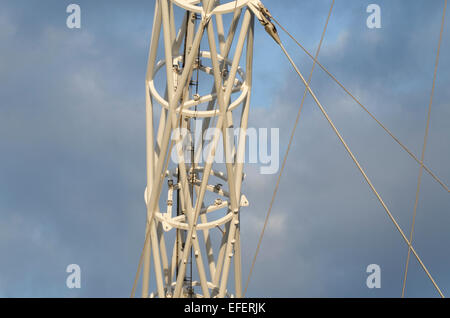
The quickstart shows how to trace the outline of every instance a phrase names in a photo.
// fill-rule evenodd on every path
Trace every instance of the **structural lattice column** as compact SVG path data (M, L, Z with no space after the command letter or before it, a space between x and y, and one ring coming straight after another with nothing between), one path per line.
M156 0L146 81L147 161L147 187L145 193L147 211L146 244L144 248L144 262L142 279L142 297L241 297L240 210L249 204L242 193L243 167L250 101L254 29L254 14L248 7L250 0L227 1L203 0ZM156 290L150 294L150 276L155 279ZM228 283L230 274L234 274L234 285ZM218 155L224 154L224 162L219 164ZM157 62L158 55L162 51L163 58ZM198 134L200 138L191 137Z

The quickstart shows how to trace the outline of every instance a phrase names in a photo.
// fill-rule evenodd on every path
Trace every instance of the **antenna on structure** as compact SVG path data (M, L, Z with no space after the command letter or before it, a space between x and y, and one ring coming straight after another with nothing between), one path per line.
M242 193L243 167L250 102L255 14L262 24L265 16L259 12L263 6L256 0L223 1L211 0L156 0L155 10L146 80L146 90L147 186L145 192L145 200L147 207L146 237L143 254L142 297L242 297L242 285L240 235L240 217L241 207L248 206L248 201ZM183 20L176 31L177 17L174 10L182 11ZM219 152L224 154L225 164L216 162L215 157ZM150 277L154 275L157 290L150 291ZM165 56L157 62L157 53L161 50ZM200 131L200 138L192 138L194 132ZM229 284L230 274L234 275L234 284ZM172 209L176 199L176 214Z

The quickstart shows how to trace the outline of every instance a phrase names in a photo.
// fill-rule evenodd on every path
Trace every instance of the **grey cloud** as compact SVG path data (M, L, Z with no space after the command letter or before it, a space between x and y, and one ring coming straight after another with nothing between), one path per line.
M128 297L131 288L143 239L145 214L143 191L145 184L144 102L143 83L154 4L147 1L79 1L83 11L83 27L79 32L65 29L65 3L50 0L30 3L4 0L0 22L0 150L0 252L7 257L0 259L0 296L113 296ZM252 280L247 296L398 297L400 293L407 248L319 111L308 97ZM438 2L378 1L383 9L383 29L378 32L364 28L366 1L347 1L336 4L320 60L418 155L423 139L442 6ZM312 85L404 230L409 233L419 166L317 68ZM250 124L256 127L281 127L281 150L283 155L303 90L302 85L266 34L257 26L256 44L266 49L255 51L255 80ZM450 283L446 246L450 239L446 229L449 222L449 196L425 174L418 212L415 246L445 293ZM448 105L449 27L447 22L445 31L426 162L445 181L450 180L448 165L450 153L448 124L450 113ZM258 166L247 165L246 191L251 205L242 212L244 275L248 270L277 176L260 176ZM304 6L290 0L285 7L273 0L266 4L312 52L316 49L330 1L306 1ZM435 292L416 262L412 259L408 290L408 296L436 296ZM76 291L65 288L65 266L77 262L83 270L82 290ZM378 263L382 269L382 290L370 290L365 287L366 265ZM303 72L309 74L311 63L293 44L287 44Z

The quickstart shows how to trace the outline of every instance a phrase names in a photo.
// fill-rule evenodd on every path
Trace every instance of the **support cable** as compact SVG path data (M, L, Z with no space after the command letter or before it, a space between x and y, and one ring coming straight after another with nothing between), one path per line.
M313 57L311 53L300 43L296 39L288 30L281 25L279 21L272 16L272 20L298 45L317 65L341 87L371 118L387 133L420 165L422 165L421 161L383 124L354 96L343 84L322 65L317 59ZM423 169L445 189L450 194L450 190L446 184L442 181L423 163Z
M381 204L391 220L401 235L404 240L411 250L434 286L442 298L444 298L444 296L427 268L424 264L399 225L387 206L386 205L361 166L356 158L343 138L337 129L318 99L314 93L311 89L309 85L282 44L280 46L287 58L288 58L294 69L299 76L317 105L327 120L337 136L354 162L358 168L371 189Z
M290 138L286 152L284 156L282 166L278 175L277 183L276 184L265 220L263 228L259 239L250 270L247 280L244 292L244 297L245 297L249 284L250 279L253 271L263 238L268 222L272 209L278 190L281 179L287 160L295 134L299 121L305 100L308 93L307 89L305 88L304 94L299 108L294 126L291 133ZM328 25L329 20L334 6L335 0L333 0L331 5L325 25L316 53L316 60L320 52L321 47L325 36ZM315 68L316 62L314 61L309 77L308 82L309 83L311 82L313 73Z
M439 63L440 52L442 40L443 31L445 22L446 9L447 5L447 0L445 0L441 25L439 40L436 59L434 71L432 88L428 110L426 127L421 157L421 165L420 167L417 185L415 201L414 205L412 222L410 236L409 241L412 243L414 235L415 226L417 209L419 198L421 186L424 164L423 165L427 145L429 132L431 112L436 83L437 74ZM406 286L407 278L410 259L411 249L412 248L408 247L408 251L404 275L402 291L402 298L405 298Z
M427 268L417 253L394 217L373 185L371 181L339 132L333 122L304 77L286 50L280 39L275 27L271 22L271 18L273 18L266 8L259 4L260 23L265 27L265 29L272 37L280 47L294 69L302 81L311 96L325 117L342 144L361 173L369 186L388 215L394 225L415 256L430 280L442 298L444 298L444 296Z

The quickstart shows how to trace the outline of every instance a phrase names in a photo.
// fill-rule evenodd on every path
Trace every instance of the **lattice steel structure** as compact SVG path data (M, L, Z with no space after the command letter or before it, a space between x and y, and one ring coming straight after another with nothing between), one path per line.
M250 102L255 14L258 19L259 1L242 0L236 1L196 0L156 0L155 10L146 80L147 187L145 193L147 209L147 226L143 260L142 297L242 297L240 234L240 210L249 203L242 193L243 167L246 144L246 134ZM186 142L186 133L189 137L196 128L201 126L202 136L210 127L214 128L211 141L205 149L205 140ZM214 161L218 147L223 148L225 163L220 165ZM150 276L153 271L157 290L150 294ZM234 291L229 286L229 275L234 273ZM240 128L236 141L229 128ZM177 15L181 10L183 19L177 31ZM157 61L158 50L162 46L164 59ZM199 86L203 88L208 85L208 91L202 93ZM154 125L155 120L159 114L159 125ZM164 94L158 87L163 82ZM212 237L218 233L218 240Z

